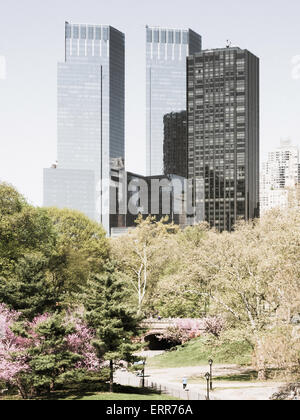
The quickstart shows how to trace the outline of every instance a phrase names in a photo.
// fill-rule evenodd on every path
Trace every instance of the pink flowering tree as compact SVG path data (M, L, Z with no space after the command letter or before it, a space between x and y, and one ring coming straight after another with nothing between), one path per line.
M70 334L66 337L66 341L69 349L74 352L83 356L83 357L76 365L78 369L84 369L90 371L99 371L103 364L96 353L95 348L92 343L95 339L95 333L92 329L88 327L82 319L73 315L71 317L70 315L66 318L66 322L73 324L75 329L73 333Z
M213 316L215 317L207 317L202 320L203 324L203 328L206 333L209 333L213 335L218 338L223 330L225 329L226 325L225 321L222 317L218 316Z
M8 309L4 304L0 304L0 380L17 387L22 395L24 397L24 391L20 380L21 374L29 371L28 359L26 355L26 351L29 345L28 340L15 334L12 329L13 324L18 320L20 313Z
M222 331L225 327L225 323L223 319L219 317L208 317L201 319L179 319L175 321L173 326L169 327L164 334L160 335L158 338L162 340L163 339L175 344L182 344L200 336L205 333L209 334L213 334L215 337L219 337Z
M69 315L65 316L44 314L35 318L32 322L17 323L21 314L10 310L4 305L0 304L0 380L17 387L23 398L36 395L43 390L50 392L56 385L65 383L76 378L76 372L87 371L100 371L101 364L92 344L94 333L79 317Z

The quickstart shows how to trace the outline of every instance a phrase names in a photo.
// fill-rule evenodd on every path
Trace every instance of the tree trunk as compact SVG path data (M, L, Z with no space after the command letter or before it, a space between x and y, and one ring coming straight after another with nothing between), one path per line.
M110 360L110 378L109 389L112 394L114 392L113 388L114 382L114 371L113 360Z
M24 398L24 400L28 399L28 395L26 391L25 387L23 387L21 380L17 380L16 382L16 386L23 400Z
M257 347L256 345L257 358L258 378L258 380L263 381L267 380L267 373L265 363L265 359L264 357L262 343L260 338L257 338Z
M22 398L22 399L26 400L28 397L26 393L27 392L24 392L22 387L20 386L18 386L18 390Z
M266 368L264 367L260 369L259 367L258 372L258 380L261 381L266 381L267 379Z

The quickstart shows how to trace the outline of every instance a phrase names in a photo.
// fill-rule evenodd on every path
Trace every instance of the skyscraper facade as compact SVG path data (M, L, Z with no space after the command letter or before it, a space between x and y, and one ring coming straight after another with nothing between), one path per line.
M188 134L188 178L203 179L205 187L205 219L210 225L221 231L226 230L231 231L238 219L248 220L259 216L259 59L248 51L229 47L224 49L206 50L188 57L187 64L187 87L188 91L187 104Z
M290 193L299 183L300 169L300 155L299 148L292 145L291 141L287 140L282 140L279 147L269 153L267 161L262 164L260 187L260 193L261 213L262 215L273 208L279 207L283 208L289 204Z
M54 205L60 207L68 207L82 210L82 197L78 196L75 185L84 185L89 178L89 191L92 171L93 177L93 188L94 194L89 194L91 202L87 206L89 210L89 216L93 215L93 219L102 223L105 229L109 232L109 193L110 159L115 158L124 158L125 141L124 116L125 92L125 35L111 26L97 25L73 24L66 22L65 27L65 61L58 64L58 166L44 171L44 206ZM64 186L68 185L69 194L61 194L61 186L59 180L60 173L63 178ZM58 189L55 195L55 184Z
M90 170L62 169L54 166L49 169L44 169L44 206L51 207L66 208L79 211L83 213L91 219L96 221L95 206L96 199L95 176L95 171Z
M164 116L171 112L179 112L186 109L186 58L189 54L193 54L201 51L202 40L200 35L191 30L175 29L170 29L146 26L146 33L146 129L146 172L148 176L163 175L163 162Z
M164 165L164 174L168 175L172 174L187 178L187 127L186 110L179 113L172 113L164 115L164 143L163 147Z

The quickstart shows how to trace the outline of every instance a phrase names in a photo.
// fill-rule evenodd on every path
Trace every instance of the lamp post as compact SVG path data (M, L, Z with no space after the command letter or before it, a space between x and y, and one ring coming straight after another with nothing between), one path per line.
M143 363L142 378L142 387L144 390L145 386L145 366L146 362L144 359Z
M212 381L212 371L213 361L211 358L208 362L210 367L210 388L211 392L213 388Z
M205 376L207 383L207 393L206 400L210 400L209 393L210 395L210 374L208 373L206 373Z

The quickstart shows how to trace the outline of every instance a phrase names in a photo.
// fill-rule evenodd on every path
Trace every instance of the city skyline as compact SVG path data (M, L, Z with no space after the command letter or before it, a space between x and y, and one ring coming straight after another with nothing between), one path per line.
M92 1L76 5L68 1L52 3L51 8L30 0L23 15L15 16L12 5L5 4L1 18L0 32L1 38L0 49L1 63L6 65L5 71L1 70L0 91L0 114L3 118L0 127L0 137L2 148L0 160L0 179L13 184L34 204L42 204L42 167L49 167L56 157L56 63L64 57L60 42L64 21L108 23L124 31L127 39L127 81L126 152L128 169L140 173L145 172L145 93L144 89L145 71L145 54L144 35L145 25L153 22L156 26L181 27L190 27L202 35L204 49L224 46L227 38L232 40L233 45L237 44L252 51L262 59L262 76L261 80L262 94L262 133L261 138L262 158L279 143L280 137L291 137L296 145L300 143L300 133L297 114L300 104L299 94L300 80L297 70L297 58L300 54L296 22L299 10L298 3L285 8L281 2L275 1L272 5L272 10L258 2L242 7L235 1L230 1L225 5L217 0L210 6L204 5L200 7L196 1L189 1L189 7L182 8L179 1L172 2L172 10L177 12L169 16L168 10L169 0L162 4L154 1L145 9L136 1L132 17L125 13L126 7L117 1L101 9L100 18L95 19L96 2ZM249 23L235 19L243 14L249 16ZM254 33L251 20L255 17L256 24ZM202 16L193 12L198 9L203 11ZM226 25L221 20L226 13ZM154 12L159 5L160 15ZM119 14L113 13L117 5ZM283 31L277 36L279 26ZM267 13L270 19L265 19ZM227 28L234 22L234 26Z

